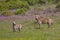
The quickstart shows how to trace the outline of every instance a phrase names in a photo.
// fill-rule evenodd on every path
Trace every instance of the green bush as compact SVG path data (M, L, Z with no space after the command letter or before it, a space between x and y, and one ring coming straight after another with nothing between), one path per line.
M29 9L29 5L27 1L23 1L21 6L26 8Z
M33 5L38 4L40 0L25 0L27 1L29 5Z
M8 5L5 3L0 3L0 11L7 10L8 9Z
M11 1L9 2L7 2L7 4L9 7L9 9L14 9L26 7L27 9L29 7L27 2L25 1L12 1L14 2Z
M57 2L56 8L60 8L60 1L58 4Z
M15 15L22 14L26 14L24 13L28 10L25 8L20 8L22 9L17 9L15 13Z
M60 13L60 4L59 2L56 6L58 12L59 11Z
M15 13L13 13L9 11L3 11L2 14L4 16L10 16L14 14Z
M9 7L9 9L16 9L17 7L16 3L17 4L16 2L9 1L11 2L7 2L7 4Z

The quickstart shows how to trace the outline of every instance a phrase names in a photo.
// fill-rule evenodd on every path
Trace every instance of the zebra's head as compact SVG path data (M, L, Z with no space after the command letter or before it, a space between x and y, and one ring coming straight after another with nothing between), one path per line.
M13 21L13 25L16 25L16 23L17 22Z

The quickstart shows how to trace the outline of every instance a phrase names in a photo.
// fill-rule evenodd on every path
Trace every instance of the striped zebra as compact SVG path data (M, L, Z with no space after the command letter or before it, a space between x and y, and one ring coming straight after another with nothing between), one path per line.
M38 24L39 24L39 26L42 24L47 24L48 26L48 28L52 25L53 21L52 19L47 17L45 18L40 17L39 15L35 15L35 18ZM40 27L39 27L40 28Z
M22 25L20 24L16 24L15 20L14 22L13 20L13 32L14 32L18 29L20 32L22 28Z

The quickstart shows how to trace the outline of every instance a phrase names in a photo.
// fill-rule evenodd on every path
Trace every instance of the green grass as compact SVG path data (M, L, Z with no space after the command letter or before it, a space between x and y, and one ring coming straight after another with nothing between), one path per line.
M8 20L4 21L0 21L0 40L60 40L60 22L58 21L56 21L49 29L46 24L42 24L40 29L36 29L39 27L37 23L36 23L32 20L23 21L19 20L16 20L16 23L19 24L21 23L23 26L22 31L20 32L16 31L18 32L13 32L12 29L12 21L11 20Z

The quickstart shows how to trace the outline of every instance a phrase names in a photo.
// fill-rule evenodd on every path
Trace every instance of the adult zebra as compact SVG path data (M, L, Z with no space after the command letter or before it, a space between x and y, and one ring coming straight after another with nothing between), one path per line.
M40 17L39 15L35 15L35 18L38 24L39 24L39 29L40 27L40 25L43 24L47 24L48 26L48 28L52 25L53 21L52 19L47 17L45 18Z

